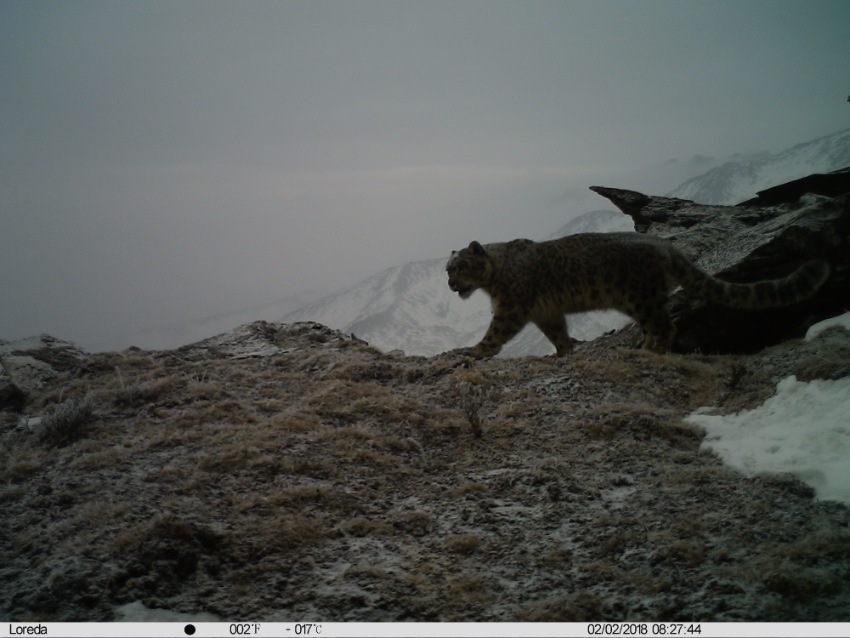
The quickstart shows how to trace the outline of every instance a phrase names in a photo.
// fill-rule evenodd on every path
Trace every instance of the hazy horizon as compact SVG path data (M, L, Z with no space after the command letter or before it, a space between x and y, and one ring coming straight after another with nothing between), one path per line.
M675 159L781 150L849 127L850 4L844 1L640 2L326 2L147 2L6 0L0 7L0 339L11 340L46 332L92 349L129 347L133 338L173 326L276 304L308 291L332 292L397 264L440 256L474 239L485 241L544 236L590 208L581 196L591 184L636 187L617 180Z

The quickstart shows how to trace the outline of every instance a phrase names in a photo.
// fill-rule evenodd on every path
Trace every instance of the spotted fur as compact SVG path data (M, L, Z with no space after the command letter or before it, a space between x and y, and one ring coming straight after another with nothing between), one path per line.
M529 322L533 322L555 346L558 357L571 351L572 344L567 331L566 314L602 309L616 309L632 317L646 333L644 347L661 352L669 350L675 338L675 331L668 310L669 293L677 283L696 299L742 309L762 309L790 305L812 296L829 276L829 264L820 260L807 262L790 275L782 279L740 284L721 281L701 271L670 243L662 239L635 233L587 233L539 243L521 238L510 242L484 245L473 241L467 248L453 252L447 264L449 287L465 299L479 288L491 297L493 317L485 336L474 348L481 356L493 356Z

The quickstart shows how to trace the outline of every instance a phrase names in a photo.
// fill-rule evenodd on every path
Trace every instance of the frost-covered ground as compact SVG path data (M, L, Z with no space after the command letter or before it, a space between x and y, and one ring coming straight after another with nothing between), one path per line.
M287 326L259 323L174 351L102 353L75 360L21 408L7 405L0 411L0 606L9 622L205 619L265 621L579 621L583 620L850 621L850 510L840 502L816 499L810 486L787 474L748 476L701 447L705 430L682 419L702 406L717 406L726 415L754 409L774 395L777 383L792 375L805 382L850 377L850 333L835 328L746 357L657 354L633 348L639 337L633 328L580 345L564 359L537 357L480 361L452 355L429 358L388 354L316 324Z
M850 378L802 382L792 375L777 383L776 394L759 407L730 415L710 415L711 408L699 410L685 420L704 428L707 434L701 448L716 452L729 465L749 475L764 473L790 473L812 486L819 499L837 500L850 505ZM850 331L850 313L813 325L806 337L810 340L831 326L842 326Z

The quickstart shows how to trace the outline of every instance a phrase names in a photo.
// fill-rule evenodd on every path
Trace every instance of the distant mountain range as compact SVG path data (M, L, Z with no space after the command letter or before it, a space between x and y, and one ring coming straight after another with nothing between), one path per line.
M316 321L347 333L352 333L384 351L401 350L410 355L431 356L454 348L475 345L485 333L491 317L489 299L480 291L464 302L448 288L445 266L448 255L436 259L412 262L388 269L345 290L322 298L282 317L284 322ZM790 148L775 155L765 154L743 156L741 161L726 162L686 181L670 192L669 196L692 200L698 203L732 205L753 197L757 191L816 172L826 172L850 165L850 133L850 129ZM578 216L546 239L586 232L611 232L633 230L632 220L624 214L610 210L595 210ZM620 313L606 311L579 314L569 317L570 335L580 340L590 340L608 331L626 325L630 320ZM500 356L544 355L554 352L554 348L534 326L528 326L505 347ZM673 168L683 171L713 165L711 158L694 158ZM640 190L640 186L631 183L627 187Z
M850 166L850 128L843 131L795 146L777 154L741 162L729 162L714 168L701 175L688 180L669 193L669 196L693 201L703 204L735 205L755 196L758 191L814 173L823 173Z

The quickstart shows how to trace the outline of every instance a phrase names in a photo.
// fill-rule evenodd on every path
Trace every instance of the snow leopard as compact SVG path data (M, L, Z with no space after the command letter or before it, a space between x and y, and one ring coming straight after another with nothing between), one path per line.
M645 334L644 347L657 352L668 352L674 343L675 329L669 312L669 296L676 284L681 285L689 296L703 301L741 309L765 309L791 305L812 296L829 277L831 267L823 260L810 260L785 278L747 283L729 283L706 274L667 240L638 233L583 233L541 242L524 239L483 245L474 240L464 249L452 252L446 267L450 289L466 300L475 290L482 289L491 299L493 316L486 334L474 348L475 355L486 357L493 356L528 323L533 322L555 347L558 358L572 350L565 314L614 308L634 318Z

